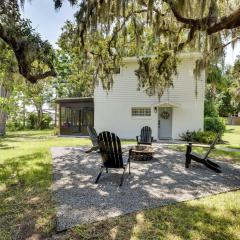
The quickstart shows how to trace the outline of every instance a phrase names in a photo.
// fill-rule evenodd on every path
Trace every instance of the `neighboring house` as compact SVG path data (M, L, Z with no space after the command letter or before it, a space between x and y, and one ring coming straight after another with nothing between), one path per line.
M189 130L191 131L196 130L203 129L204 115L204 101L205 75L202 71L200 78L196 80L193 74L193 70L195 66L195 61L201 57L201 53L182 53L180 56L181 61L178 68L178 75L174 77L174 87L166 90L164 94L160 99L156 96L149 97L144 91L138 91L138 80L134 72L138 67L137 58L131 57L124 60L125 65L120 69L120 73L114 75L114 81L113 88L108 92L104 91L101 84L94 90L94 125L98 133L99 132L106 130L116 133L120 138L133 139L140 134L140 131L143 126L150 126L154 139L178 139L180 134Z

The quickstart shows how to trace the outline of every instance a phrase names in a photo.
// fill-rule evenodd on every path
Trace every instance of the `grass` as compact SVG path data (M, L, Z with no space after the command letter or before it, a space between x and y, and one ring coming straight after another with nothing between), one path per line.
M225 143L228 147L233 148L238 148L239 150L240 146L240 126L229 126L228 124L226 131L223 136L223 140L227 143Z
M17 239L24 239L37 233L43 237L47 237L54 233L55 225L55 211L51 193L52 175L52 167L50 149L53 146L76 146L90 144L89 139L73 138L59 138L53 135L52 131L24 131L8 133L5 138L0 138L0 240ZM240 191L228 193L192 201L127 215L90 225L82 225L69 230L64 236L67 239L77 240L78 239L195 239L240 239L240 218L236 216L240 214ZM228 138L227 146L234 146L239 143L231 141L236 138L230 136L236 134L235 130L230 130L225 137ZM239 163L238 157L235 152L224 152L225 155L229 157L229 160ZM214 152L214 157L219 158L223 153L219 149Z
M199 200L195 200L144 211L115 218L89 225L81 225L68 231L67 239L75 240L79 239L86 240L94 239L105 240L115 239L120 240L125 240L129 239L134 240L162 240L184 240L188 239L197 240L209 239L214 240L235 240L240 239L240 220L239 216L240 212L240 191L235 192L231 192L203 198Z
M72 146L90 144L90 140L75 138L59 138L52 135L52 131L26 131L22 132L16 132L10 133L4 138L0 139L0 222L0 239L24 239L28 236L30 236L36 232L46 236L54 230L54 205L51 196L50 188L52 181L52 168L50 150L51 146Z

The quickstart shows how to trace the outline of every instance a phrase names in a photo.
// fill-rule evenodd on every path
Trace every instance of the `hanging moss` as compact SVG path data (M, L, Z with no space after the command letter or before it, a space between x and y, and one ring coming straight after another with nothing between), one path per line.
M195 80L195 96L197 99L198 95L198 82L200 79L202 71L205 70L206 62L202 59L200 59L195 62L195 67L193 71Z

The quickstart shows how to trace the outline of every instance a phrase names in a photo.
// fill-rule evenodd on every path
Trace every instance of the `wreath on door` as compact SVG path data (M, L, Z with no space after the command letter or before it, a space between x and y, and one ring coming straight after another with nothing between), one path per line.
M161 118L166 119L168 119L170 115L168 111L164 111L160 114Z

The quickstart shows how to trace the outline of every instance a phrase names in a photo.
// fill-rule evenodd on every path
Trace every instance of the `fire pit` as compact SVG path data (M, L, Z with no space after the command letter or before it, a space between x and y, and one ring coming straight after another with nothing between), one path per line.
M154 152L154 150L152 146L146 145L137 145L133 147L132 146L131 153L131 157L133 160L142 161L148 161L152 160Z

